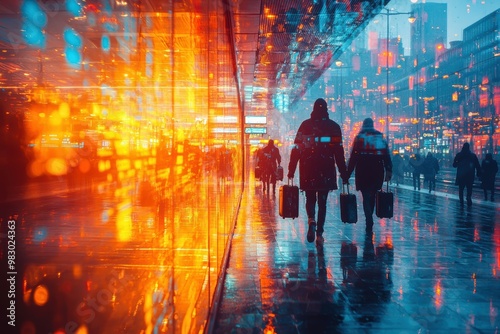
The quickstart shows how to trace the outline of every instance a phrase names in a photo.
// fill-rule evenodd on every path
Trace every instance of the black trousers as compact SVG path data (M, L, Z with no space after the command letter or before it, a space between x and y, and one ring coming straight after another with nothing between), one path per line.
M471 204L472 203L471 199L472 197L472 193L473 181L469 182L463 182L459 183L459 199L461 204L463 204L464 200L464 189L466 189L466 198L467 204Z
M420 190L420 175L422 174L415 172L413 172L413 185L414 189L416 189Z
M329 190L323 191L307 190L305 191L306 199L306 210L308 218L315 218L316 206L316 202L318 205L318 216L316 220L317 227L316 228L317 233L319 234L323 233L324 229L324 225L326 216L326 207Z
M373 215L375 207L375 200L377 189L364 189L366 190L361 190L363 201L363 208L367 224L372 224L373 222Z

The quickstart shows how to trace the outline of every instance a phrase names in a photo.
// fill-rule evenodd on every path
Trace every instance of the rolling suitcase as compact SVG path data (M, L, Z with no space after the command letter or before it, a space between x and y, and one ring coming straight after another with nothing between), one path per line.
M393 193L389 191L388 185L388 181L387 184L387 191L381 190L377 191L376 196L376 216L380 218L392 218L393 216Z
M347 184L347 193L344 192L344 184L342 192L343 191L340 195L340 204L341 218L342 222L347 223L353 224L357 222L357 206L356 195L349 193L349 187Z
M298 186L293 186L293 180L291 185L289 184L280 186L279 191L279 215L283 218L293 218L293 219L298 217L299 207L299 190Z
M255 169L255 179L260 179L262 174L261 168L260 166L256 166Z
M276 172L276 180L278 181L282 181L284 177L284 170L282 166L278 166Z

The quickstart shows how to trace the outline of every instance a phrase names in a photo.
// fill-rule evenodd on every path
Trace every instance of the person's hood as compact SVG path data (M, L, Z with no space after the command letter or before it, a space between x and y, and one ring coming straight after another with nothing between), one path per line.
M372 119L370 118L365 118L362 124L361 132L365 132L374 131L374 123Z
M324 110L313 110L311 113L311 119L322 119L329 118L328 111Z
M327 104L325 100L321 98L319 98L315 101L314 105L313 110L311 114L311 119L320 119L329 118L327 106Z

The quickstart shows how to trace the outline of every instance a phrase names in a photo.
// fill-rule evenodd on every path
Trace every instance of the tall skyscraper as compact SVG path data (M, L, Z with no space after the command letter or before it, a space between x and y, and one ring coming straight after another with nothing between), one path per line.
M428 2L424 3L413 4L411 9L416 20L411 26L411 48L410 55L413 60L417 60L421 65L435 60L436 53L443 49L447 44L447 3L432 3Z

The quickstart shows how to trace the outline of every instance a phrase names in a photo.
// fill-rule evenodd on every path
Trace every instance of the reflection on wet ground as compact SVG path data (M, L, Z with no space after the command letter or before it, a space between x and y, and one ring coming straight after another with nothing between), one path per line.
M322 247L306 242L307 224L303 194L300 199L300 215L298 219L283 219L278 216L278 198L263 194L259 184L250 182L240 212L234 238L220 306L213 332L218 334L235 333L477 333L497 333L500 329L500 204L475 199L472 207L460 207L454 186L431 194L424 190L416 193L409 185L390 186L395 195L393 219L377 219L372 233L366 234L360 198L358 193L358 224L350 225L341 224L338 202L339 192L330 192L324 243Z
M196 176L195 182L186 175L173 187L167 188L161 179L126 177L117 182L98 180L76 186L65 177L51 177L44 180L33 181L14 187L0 204L0 213L2 240L11 240L15 248L11 270L14 284L10 300L15 303L15 326L9 327L9 333L37 334L56 333L98 334L104 333L197 333L205 327L211 298L218 278L227 232L223 227L231 225L224 221L235 208L235 185L227 178L205 173L202 178ZM0 255L3 267L7 267L7 244Z
M460 207L455 188L440 188L438 193L416 192L406 184L390 188L395 192L394 218L379 220L372 234L366 235L361 207L356 225L342 225L338 205L339 192L331 192L323 248L307 242L303 196L299 219L282 219L278 214L278 197L263 194L259 183L252 178L246 185L235 231L218 316L210 328L216 333L413 333L419 332L496 333L500 325L498 314L500 287L499 275L500 253L499 203L484 202L476 196L472 207ZM147 186L142 182L96 182L90 187L68 188L67 179L54 178L47 182L31 183L0 204L3 240L10 240L8 220L15 221L16 329L24 329L24 333L198 333L207 327L208 314L228 233L222 226L229 226L223 208L234 208L229 199L234 197L234 186L227 180L207 175L202 183L185 183L180 188L166 189L165 201L140 195ZM3 265L7 266L7 253L3 253Z

